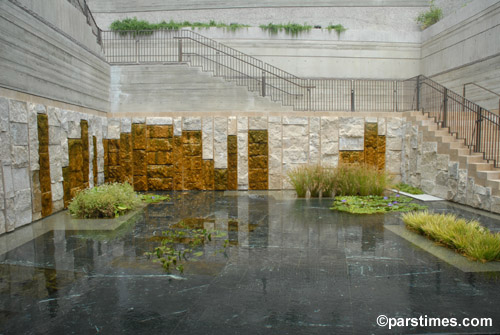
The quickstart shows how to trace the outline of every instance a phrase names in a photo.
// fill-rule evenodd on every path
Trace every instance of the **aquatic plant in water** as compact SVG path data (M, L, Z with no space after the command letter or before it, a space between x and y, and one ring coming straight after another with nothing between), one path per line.
M144 254L148 259L152 259L152 261L161 263L166 272L170 272L173 268L183 274L185 262L192 258L202 257L203 253L200 247L216 238L220 239L227 236L227 233L214 230L209 230L202 228L193 227L183 221L181 221L169 229L162 232L161 237L161 242L160 246L156 247L153 252L145 252ZM223 247L215 252L224 252L230 241L226 238L223 243Z
M340 211L356 214L369 214L393 212L405 212L425 209L428 207L412 202L412 198L398 195L393 196L339 196L334 199L334 203L330 209Z

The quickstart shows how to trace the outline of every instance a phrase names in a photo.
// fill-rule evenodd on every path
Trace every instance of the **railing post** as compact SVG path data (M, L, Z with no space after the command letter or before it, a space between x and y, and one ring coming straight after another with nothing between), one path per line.
M139 61L139 41L138 32L136 32L135 35L135 52L136 62L138 65Z
M262 97L265 97L266 95L266 78L264 70L262 73L261 82L261 91Z
M355 97L354 84L354 80L352 80L351 83L351 111L354 112L355 110Z
M394 111L397 112L398 112L398 83L399 82L395 81L393 83L394 102Z
M182 46L182 38L178 38L178 62L182 62L183 61Z
M447 121L448 117L448 89L446 88L444 88L443 99L443 114L442 127L445 128L447 127L448 123Z
M482 127L482 108L478 106L477 109L476 131L476 143L475 152L480 152L481 145L481 141L482 135L481 137Z
M421 75L417 76L416 91L416 108L418 112L420 109L420 76Z
M308 111L311 111L311 89L309 86L307 89L308 106Z

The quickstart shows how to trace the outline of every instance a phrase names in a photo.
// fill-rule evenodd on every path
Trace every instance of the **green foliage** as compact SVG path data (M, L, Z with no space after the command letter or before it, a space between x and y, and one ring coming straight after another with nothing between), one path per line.
M162 232L161 241L161 245L155 248L153 252L147 252L143 254L154 262L160 262L165 270L169 273L173 268L183 274L185 262L189 260L189 257L194 258L200 258L203 254L203 250L194 251L199 247L211 241L215 238L221 238L227 236L226 232L210 231L203 229L197 229L190 226L182 221L175 225L175 229L170 229ZM229 241L225 238L223 246L224 251L228 245Z
M482 226L476 221L469 221L458 218L452 214L434 214L426 211L418 213L408 213L403 215L403 220L407 228L425 236L437 242L453 249L471 259L483 262L500 260L500 233L492 233L486 228Z
M385 171L380 171L371 165L359 164L341 164L337 168L327 167L316 165L305 165L294 168L288 171L287 175L290 182L296 191L298 197L305 197L309 190L311 197L343 195L343 196L356 195L364 196L371 195L381 195L391 180Z
M432 0L430 3L430 7L428 11L422 13L417 17L416 21L421 24L421 29L425 29L439 21L442 17L443 16L441 8L437 7L434 5L434 1Z
M118 31L125 34L130 31L136 32L142 30L178 30L185 27L198 28L209 28L211 27L222 28L233 31L250 26L236 23L224 24L226 23L218 23L212 20L208 23L183 21L185 22L177 22L170 20L169 22L163 21L159 23L150 23L145 20L139 20L135 17L133 18L127 18L123 20L117 20L112 23L110 27L112 31Z
M404 183L399 183L393 186L397 190L408 193L417 195L422 194L424 194L424 192L420 189L416 187L414 187Z
M164 195L150 194L141 194L140 197L143 202L148 203L156 203L164 201L170 201L171 199L172 198L168 195Z
M269 32L272 34L276 34L280 31L284 30L287 34L296 35L305 31L309 31L313 28L311 27L313 26L305 24L303 25L295 23L281 24L276 24L270 23L267 25L261 25L259 26L260 28Z
M390 183L390 179L386 172L378 170L376 167L365 164L340 164L336 170L336 195L357 195L361 196L376 195L381 195L389 184Z
M386 197L380 196L340 196L336 197L332 206L330 209L347 212L355 214L369 214L393 212L405 212L426 209L427 207L413 203L411 198L397 195L395 196Z
M111 184L104 184L97 187L86 189L78 193L68 206L69 211L72 216L79 218L112 218L117 217L130 210L137 208L142 201L135 192L130 184L126 183L123 184L117 183Z
M330 30L329 31L334 30L338 33L336 34L339 35L343 32L347 30L342 24L338 24L334 25L331 24L327 26L326 29Z

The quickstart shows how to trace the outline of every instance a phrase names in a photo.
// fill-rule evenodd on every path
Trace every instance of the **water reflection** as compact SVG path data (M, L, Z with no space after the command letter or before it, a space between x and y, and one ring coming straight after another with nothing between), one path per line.
M113 231L58 230L49 232L0 256L0 333L26 333L32 324L40 325L42 332L65 332L78 325L83 332L96 331L95 327L108 333L142 331L160 333L168 326L182 333L241 332L243 328L265 333L268 328L276 332L305 333L312 329L319 333L371 333L381 331L372 325L382 308L388 314L410 316L419 313L437 316L458 311L463 315L500 318L500 313L495 304L500 297L497 274L464 273L407 242L386 229L384 225L400 224L399 214L360 216L329 211L329 199L285 200L264 195L225 196L220 192L189 192L169 203L152 204L147 207L139 220L128 223ZM160 266L147 260L142 254L151 251L160 243L162 230L176 227L181 221L194 229L220 230L226 232L230 244L226 254L216 253L218 240L205 245L203 256L186 263L183 276L167 276ZM437 210L453 211L463 216L480 216L442 203L431 204ZM481 216L480 221L491 227L499 227L499 222L494 218ZM20 322L29 319L31 323Z

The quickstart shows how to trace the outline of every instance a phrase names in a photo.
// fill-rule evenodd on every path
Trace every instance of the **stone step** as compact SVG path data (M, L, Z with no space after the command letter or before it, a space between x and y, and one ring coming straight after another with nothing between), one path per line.
M495 171L491 170L493 171L476 171L476 176L481 179L486 180L500 179L500 170ZM469 169L469 175L471 175L472 170L471 172Z
M475 172L482 171L495 171L500 172L500 170L497 170L492 163L488 163L483 161L484 162L470 162L468 163L468 167L469 171Z

